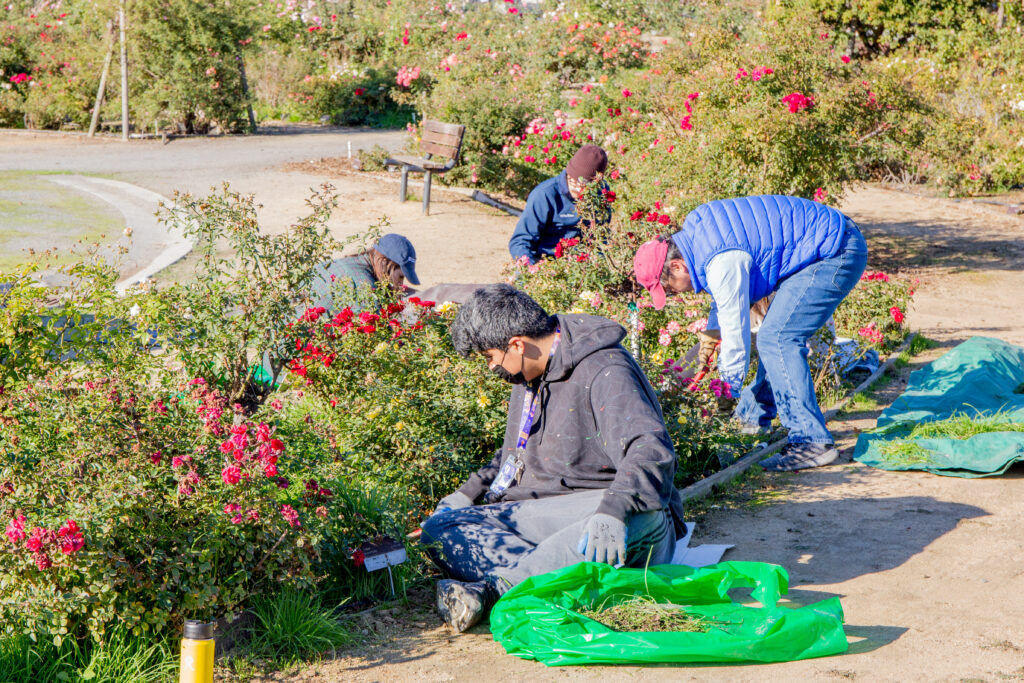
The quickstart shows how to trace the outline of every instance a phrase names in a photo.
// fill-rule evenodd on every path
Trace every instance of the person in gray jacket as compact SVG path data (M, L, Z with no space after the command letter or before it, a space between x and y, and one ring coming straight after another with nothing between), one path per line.
M673 481L677 461L655 393L633 356L620 345L626 330L608 319L586 315L550 315L526 294L506 284L481 287L459 310L450 332L455 349L464 356L479 354L491 370L513 385L504 444L490 463L469 477L461 488L440 501L434 513L422 525L422 539L437 564L452 578L438 582L437 601L440 614L454 630L462 632L479 622L502 593L527 578L586 560L630 567L669 562L682 526L682 503Z

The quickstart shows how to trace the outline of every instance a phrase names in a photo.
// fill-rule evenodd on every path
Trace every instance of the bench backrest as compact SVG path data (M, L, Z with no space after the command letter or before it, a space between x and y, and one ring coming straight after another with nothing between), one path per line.
M457 160L465 132L465 126L434 121L424 120L420 145L420 150L423 154L443 156L453 161Z

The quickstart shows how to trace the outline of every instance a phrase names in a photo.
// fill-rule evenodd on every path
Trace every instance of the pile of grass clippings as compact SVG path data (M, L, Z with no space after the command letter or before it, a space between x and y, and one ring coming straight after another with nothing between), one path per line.
M896 467L908 467L932 464L934 461L929 450L912 441L904 439L899 439L879 445L879 451L888 465Z
M672 604L658 603L649 597L641 596L609 607L602 605L576 611L618 632L706 632L712 623L705 618L687 613L684 607Z
M961 412L943 420L920 423L914 426L905 437L893 440L879 446L879 452L890 465L908 467L935 463L931 451L918 444L914 439L925 438L942 438L964 440L983 433L1004 432L1024 432L1024 424L1006 421L1006 416L1000 413L989 415L979 414L973 417Z

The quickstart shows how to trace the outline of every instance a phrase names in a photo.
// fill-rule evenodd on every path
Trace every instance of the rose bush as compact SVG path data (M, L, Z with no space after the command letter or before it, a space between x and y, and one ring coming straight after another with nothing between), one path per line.
M335 515L331 491L318 488L311 497L307 480L316 476L321 456L316 450L293 451L278 433L278 424L245 418L218 389L179 373L165 373L153 364L144 372L128 372L92 365L53 370L32 385L0 395L0 511L7 531L0 552L0 609L8 633L18 629L59 640L101 635L114 620L136 633L165 631L185 618L215 618L236 611L250 595L285 580L311 585L330 518Z
M347 306L332 315L321 309L309 309L295 339L296 357L289 366L291 374L312 395L311 408L336 451L339 471L349 476L371 476L375 481L407 491L412 523L431 510L436 500L459 487L470 473L489 460L504 434L508 387L486 370L485 364L476 359L464 359L456 354L446 333L455 312L451 305L412 298L407 306L387 300L386 294L375 301L378 305L356 312Z

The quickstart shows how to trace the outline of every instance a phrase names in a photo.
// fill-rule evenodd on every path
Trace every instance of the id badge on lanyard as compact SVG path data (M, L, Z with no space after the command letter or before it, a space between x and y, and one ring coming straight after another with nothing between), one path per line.
M493 481L485 497L490 503L498 500L503 492L515 483L519 482L525 468L525 454L526 446L540 402L539 394L536 388L531 387L527 389L525 393L519 433L515 450L504 462L498 474ZM554 339L549 357L553 357L560 341L560 329L556 329Z

